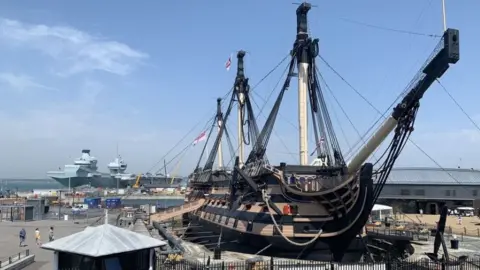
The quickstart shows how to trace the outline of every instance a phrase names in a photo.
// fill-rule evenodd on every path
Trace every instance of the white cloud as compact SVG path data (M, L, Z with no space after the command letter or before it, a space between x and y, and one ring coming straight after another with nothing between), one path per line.
M6 84L8 86L14 90L21 91L19 92L29 89L36 88L48 90L55 90L55 89L38 83L33 80L34 79L29 76L10 73L0 73L0 83Z
M100 171L107 172L107 162L112 161L116 153L115 149L118 142L120 149L120 153L128 163L130 171L135 173L148 170L182 135L180 131L165 129L159 131L154 127L144 127L136 123L134 118L129 120L128 112L115 112L111 114L103 112L101 104L97 99L97 95L108 90L101 82L87 79L79 87L80 96L74 100L57 103L50 102L42 104L35 108L25 108L21 114L13 114L7 110L0 109L0 123L3 132L0 133L0 163L4 165L0 169L1 177L45 177L45 172L73 161L84 148L91 149L93 155L98 158Z
M29 103L15 102L15 110L0 106L0 125L2 129L0 136L0 163L4 165L0 169L0 177L45 177L45 172L71 162L83 148L90 148L99 161L100 171L107 171L106 164L114 158L116 145L120 143L120 151L128 163L131 171L143 171L165 151L164 149L174 144L179 135L174 131L159 131L149 127L143 127L128 113L135 104L126 104L127 110L113 111L108 97L111 90L106 86L112 84L112 77L101 77L107 73L122 76L128 75L148 59L149 55L117 41L105 39L71 27L38 25L0 18L0 43L1 53L7 53L28 63L16 66L15 72L0 73L0 83L2 87L18 91L36 89L68 89L68 92L46 93L38 95ZM45 68L64 77L42 77L45 73ZM48 79L48 87L42 83ZM103 71L96 74L90 74L95 71ZM106 100L99 99L105 94ZM119 85L114 80L112 85Z
M49 26L41 24L37 25L23 23L18 21L0 18L0 42L6 45L29 48L40 51L60 62L61 75L71 75L94 70L99 70L119 75L126 75L132 72L136 65L140 64L142 60L148 58L148 54L132 49L127 45L119 42L106 40L81 31L74 28L63 26Z

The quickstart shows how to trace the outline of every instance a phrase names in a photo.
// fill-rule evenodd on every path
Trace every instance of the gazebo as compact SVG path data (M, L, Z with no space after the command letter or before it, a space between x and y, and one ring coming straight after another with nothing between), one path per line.
M42 245L41 248L54 251L53 270L74 269L104 270L113 269L120 269L151 270L155 268L154 252L154 248L167 245L166 242L150 237L108 224L95 227L88 227L83 231Z

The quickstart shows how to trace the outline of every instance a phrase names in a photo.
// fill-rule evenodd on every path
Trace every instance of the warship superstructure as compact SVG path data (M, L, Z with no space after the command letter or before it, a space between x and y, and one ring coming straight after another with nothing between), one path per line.
M109 172L105 173L99 172L97 167L98 159L90 155L90 149L83 149L81 157L76 159L73 164L68 164L56 171L51 171L47 172L47 176L53 179L66 187L74 188L82 186L87 186L105 188L123 188L132 187L136 182L139 177L140 186L145 186L166 188L179 186L183 178L159 174L138 174L126 173L127 168L127 164L120 155L107 165Z

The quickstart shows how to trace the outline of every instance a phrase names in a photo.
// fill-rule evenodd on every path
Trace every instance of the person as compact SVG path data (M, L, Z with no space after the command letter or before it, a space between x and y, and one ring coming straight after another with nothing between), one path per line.
M23 227L20 231L19 235L20 241L20 242L19 246L22 247L23 247L25 242L26 232L24 228Z
M41 244L41 239L40 232L38 228L36 228L35 233L35 238L37 246L40 246Z
M50 243L52 241L54 241L54 232L53 227L50 227L49 238Z

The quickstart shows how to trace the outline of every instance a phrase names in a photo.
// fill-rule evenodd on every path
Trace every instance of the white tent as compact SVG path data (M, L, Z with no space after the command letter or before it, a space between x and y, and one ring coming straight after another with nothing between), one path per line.
M371 212L371 214L372 220L377 221L383 221L384 218L393 216L393 208L387 205L375 204Z
M372 211L390 210L393 210L393 208L389 206L385 205L377 204L376 203L373 207Z

